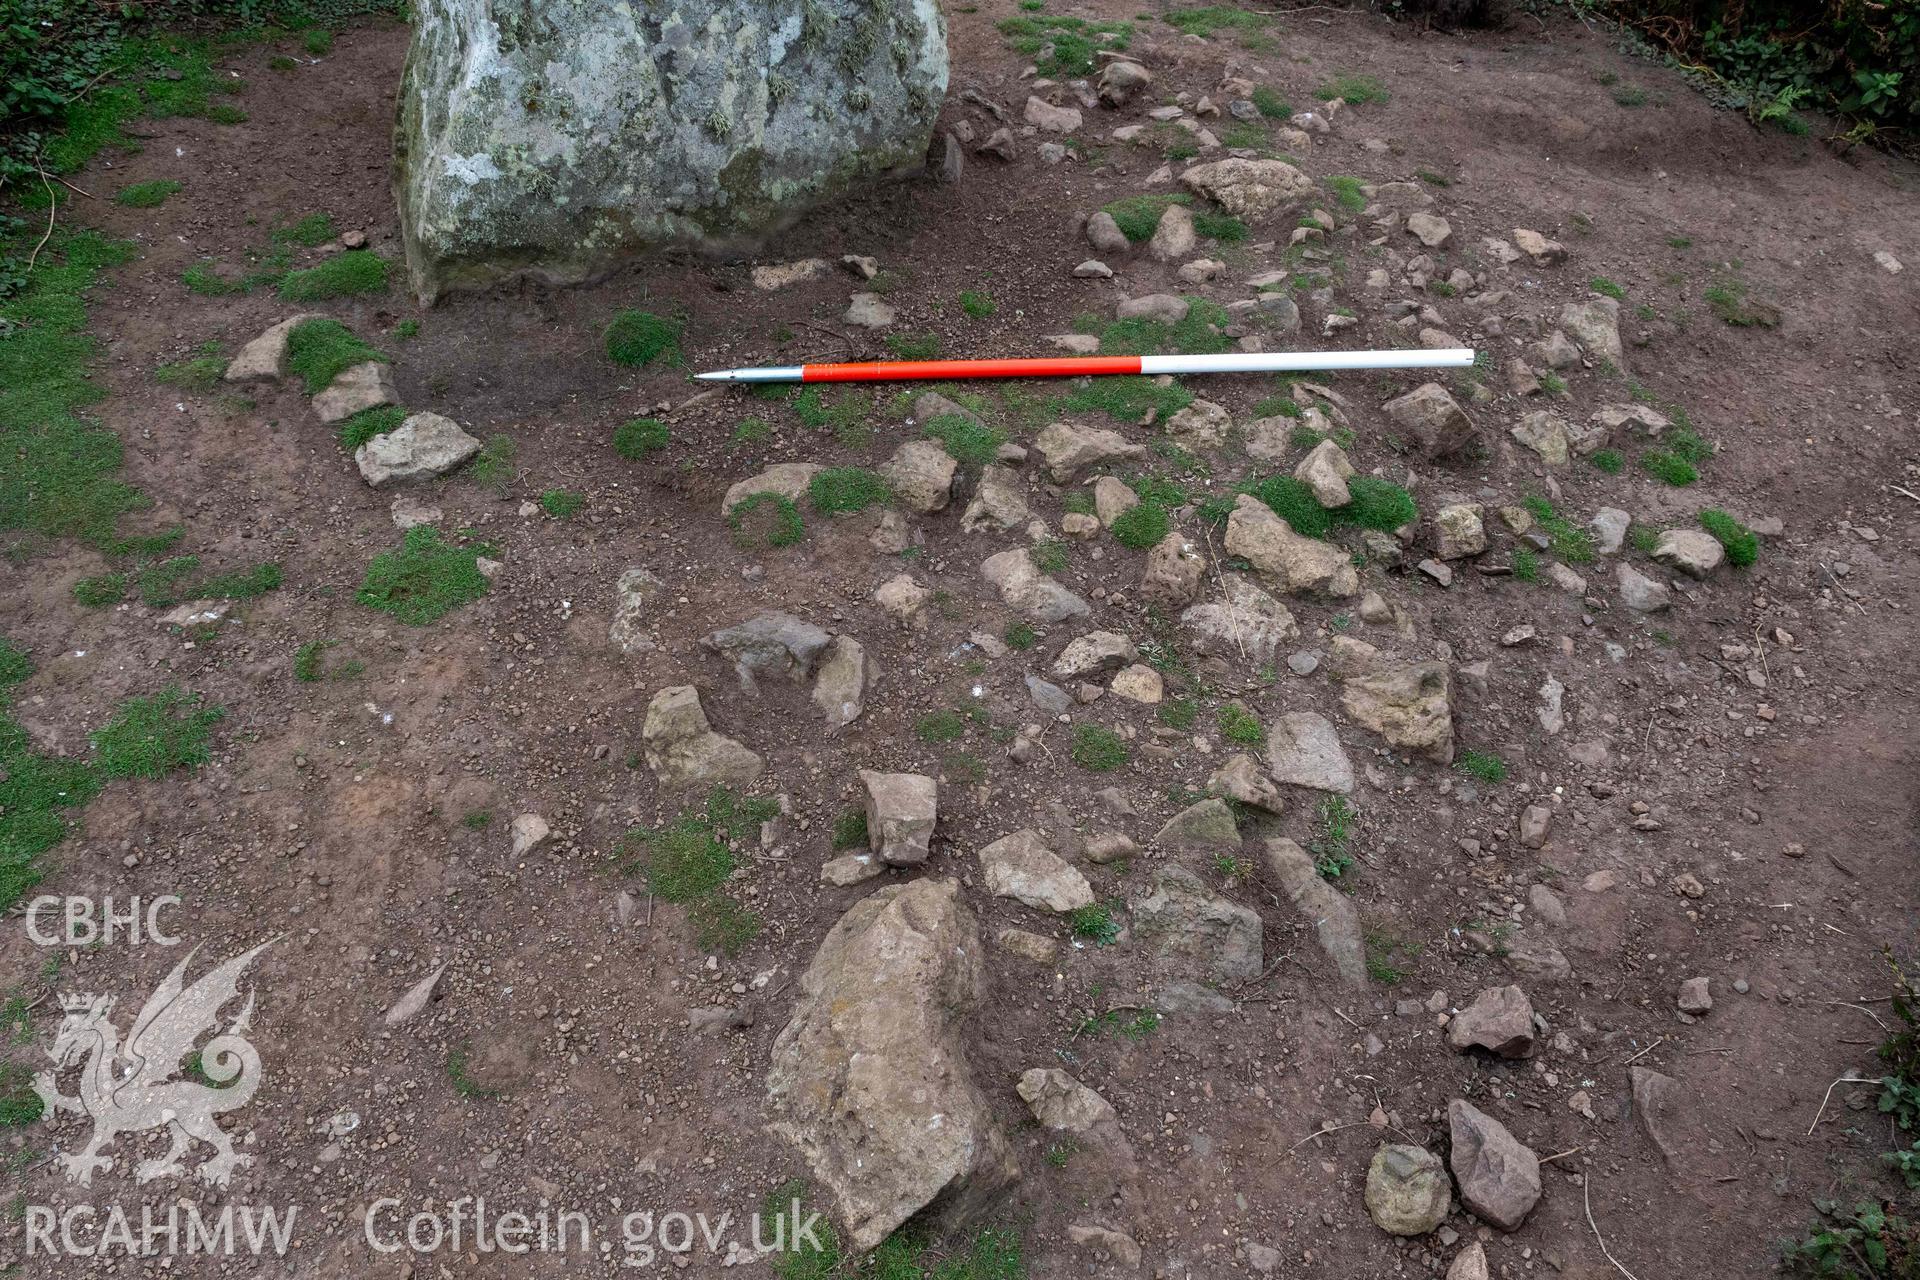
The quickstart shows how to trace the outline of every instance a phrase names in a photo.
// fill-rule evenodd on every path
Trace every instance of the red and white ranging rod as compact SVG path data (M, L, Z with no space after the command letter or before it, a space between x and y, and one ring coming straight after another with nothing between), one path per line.
M1094 375L1147 375L1432 368L1462 368L1474 365L1476 353L1473 349L1414 349L1193 355L1144 355L811 364L718 370L696 374L700 381L739 383L816 383L943 379L1071 377Z

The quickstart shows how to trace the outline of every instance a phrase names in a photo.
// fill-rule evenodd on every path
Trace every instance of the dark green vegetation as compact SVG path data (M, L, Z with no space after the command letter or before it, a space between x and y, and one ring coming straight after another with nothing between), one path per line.
M1309 486L1288 474L1251 479L1235 491L1257 497L1301 535L1325 540L1338 525L1392 532L1419 517L1412 497L1402 488L1378 477L1359 475L1349 478L1348 486L1352 501L1344 507L1330 509L1321 507ZM1231 495L1209 499L1201 505L1201 515L1216 523L1226 520L1234 507Z
M1073 936L1090 941L1099 946L1109 945L1119 937L1120 927L1114 916L1113 907L1104 903L1095 903L1073 910L1067 917L1070 931Z
M832 847L835 852L848 849L869 847L869 828L865 808L855 807L843 812L836 820L832 836Z
M884 343L898 360L928 360L938 356L940 349L940 340L938 334L927 333L917 335L899 334L886 336Z
M966 731L966 720L956 711L944 709L924 714L915 721L914 731L917 738L926 743L943 743L957 740L964 736Z
M1130 759L1130 751L1124 740L1117 733L1098 725L1082 722L1075 725L1071 739L1070 754L1075 763L1092 772L1109 772L1122 766Z
M641 367L657 361L668 364L680 364L681 357L678 345L683 329L682 320L630 309L618 313L605 332L605 350L609 359L624 366Z
M154 180L131 184L121 188L114 196L115 203L128 208L156 208L183 188L178 181L164 180Z
M199 355L183 360L159 365L155 372L156 380L165 385L202 393L209 391L219 384L228 362L218 354L218 343L203 344Z
M737 542L749 546L787 547L797 544L805 538L804 521L795 504L783 496L771 493L755 493L733 506L726 518Z
M806 1182L796 1179L772 1191L760 1209L763 1239L771 1246L778 1239L782 1247L767 1255L777 1280L1026 1280L1029 1274L1019 1231L992 1225L946 1241L935 1241L913 1226L902 1227L863 1257L848 1257L829 1215L822 1213L812 1232L819 1245L796 1237L794 1218L807 1219L813 1207Z
M984 319L993 315L997 309L997 305L991 296L984 291L966 290L959 294L959 304L964 314L973 319Z
M1017 651L1031 650L1038 642L1038 633L1028 622L1016 621L1007 625L1003 632L1003 639L1010 649Z
M1168 352L1191 354L1212 354L1232 349L1233 341L1224 334L1232 318L1222 305L1203 298L1188 297L1188 312L1179 320L1171 323L1146 317L1108 321L1092 316L1078 317L1075 327L1078 332L1100 337L1100 354L1152 354Z
M1071 562L1066 544L1058 539L1049 539L1034 544L1028 548L1028 558L1037 569L1046 574L1057 574L1066 570Z
M1807 131L1794 113L1800 108L1835 113L1852 123L1844 138L1853 143L1880 136L1909 140L1920 119L1920 15L1911 4L1839 3L1813 6L1796 0L1757 0L1733 6L1717 0L1618 0L1608 8L1609 17L1643 33L1652 48L1720 105L1745 111L1756 123L1774 123L1794 133Z
M466 478L483 487L503 490L517 474L517 446L511 437L501 434L494 434L462 472Z
M1320 808L1321 830L1318 836L1308 842L1307 849L1314 857L1316 870L1323 878L1336 882L1352 867L1354 859L1349 849L1356 815L1345 799L1337 795L1330 795L1323 800Z
M1167 512L1158 503L1143 501L1127 510L1115 519L1111 527L1113 537L1123 545L1136 550L1146 550L1158 544L1169 533L1171 526Z
M654 452L664 449L669 442L669 429L663 421L655 418L635 418L624 423L615 430L612 440L614 450L620 457L632 460L639 460Z
M1267 86L1257 86L1253 91L1250 99L1262 116L1271 119L1289 119L1294 113L1292 105Z
M391 432L400 426L408 414L403 407L395 405L381 405L360 411L343 420L336 429L341 446L351 453L378 436Z
M1533 495L1523 499L1522 505L1534 518L1541 531L1549 538L1552 552L1570 564L1588 563L1595 559L1596 554L1591 533L1560 515L1544 497Z
M1255 714L1239 703L1226 703L1217 710L1217 724L1224 738L1235 744L1256 746L1265 745L1266 731Z
M824 514L851 513L891 501L891 491L885 480L873 471L858 467L825 468L814 475L809 484L808 497L814 509Z
M927 438L939 440L948 454L964 465L981 466L993 461L1000 447L1007 440L1007 432L996 426L991 426L958 414L947 414L929 421L923 429Z
M1130 242L1141 243L1150 240L1165 209L1174 204L1193 205L1193 197L1185 193L1161 193L1136 195L1116 200L1104 206L1102 211L1112 217L1121 231Z
M489 583L477 566L478 557L493 550L483 545L448 545L431 525L418 525L406 531L401 548L380 553L370 564L356 599L413 626L429 625L457 607L486 596Z
M1512 555L1511 564L1512 575L1516 580L1528 583L1538 582L1539 574L1539 562L1536 553L1529 548L1516 548Z
M121 601L129 584L136 587L143 605L161 610L190 599L251 599L282 586L283 572L278 563L266 562L247 569L201 574L199 557L188 555L147 562L131 574L116 572L83 578L74 584L75 601L87 607L101 607Z
M285 301L306 302L386 292L393 264L368 249L346 251L311 268L289 272L280 280L279 293Z
M634 829L624 838L616 863L621 870L638 870L645 876L649 892L664 901L684 906L701 947L735 953L759 933L759 918L726 892L725 887L738 866L731 845L752 836L759 824L779 814L778 801L763 797L741 797L725 786L712 789L701 811L684 813L674 823L658 829Z
M288 373L300 379L308 396L325 389L345 369L367 362L385 362L387 357L359 339L340 322L329 319L310 319L296 326L288 335L287 360Z
M1777 327L1781 318L1779 310L1769 304L1752 299L1748 285L1738 274L1739 265L1737 261L1720 274L1704 292L1704 297L1716 316L1726 323L1736 327Z
M193 768L209 759L211 727L221 719L221 708L205 706L200 697L169 685L153 696L128 699L105 726L91 735L92 756L84 759L55 757L36 752L26 731L9 713L14 688L34 672L29 655L0 638L0 910L10 909L42 876L36 859L63 839L69 826L65 811L83 808L110 779L154 778L174 768Z
M471 1047L469 1043L464 1042L448 1049L445 1066L451 1087L459 1097L472 1101L490 1100L499 1096L500 1090L484 1086L472 1078L469 1069Z
M1660 448L1647 451L1641 457L1641 466L1657 478L1676 487L1692 484L1698 477L1697 465L1712 457L1713 445L1694 430L1683 414L1678 414L1674 425L1662 436Z
M1323 101L1338 98L1353 106L1387 102L1390 96L1382 81L1375 76L1359 74L1344 74L1335 77L1322 84L1315 94Z
M1067 78L1092 75L1098 70L1094 55L1100 49L1125 50L1130 43L1133 30L1131 23L1124 21L1094 21L1073 17L1031 13L1002 20L997 27L1012 48L1032 58L1041 75L1056 78Z
M1625 457L1620 451L1612 449L1600 449L1589 455L1588 461L1605 474L1614 475L1620 474L1625 468Z
M1699 520L1704 529L1721 543L1729 562L1736 567L1749 567L1756 561L1758 554L1758 536L1724 511L1710 508L1699 513Z
M584 507L586 499L582 494L560 489L550 489L543 492L539 499L540 506L546 514L555 519L570 519Z
M1495 784L1505 781L1509 771L1507 764L1498 754L1473 750L1465 750L1455 762L1455 768L1486 783Z

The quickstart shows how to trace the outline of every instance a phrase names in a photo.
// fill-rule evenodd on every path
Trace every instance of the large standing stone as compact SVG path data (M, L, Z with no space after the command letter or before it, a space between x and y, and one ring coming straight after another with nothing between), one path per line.
M1259 914L1213 894L1198 876L1180 866L1168 865L1155 869L1151 894L1131 904L1135 933L1158 966L1182 976L1211 981L1242 982L1258 977L1262 970L1262 929Z
M646 762L664 787L710 786L720 784L749 785L759 777L763 766L762 758L738 742L712 730L694 686L673 686L659 691L650 702L643 727L643 745Z
M1520 1227L1541 1196L1539 1162L1534 1152L1514 1138L1503 1124L1462 1100L1454 1099L1448 1106L1451 1141L1450 1167L1459 1186L1462 1201L1469 1210L1501 1230L1511 1232Z
M937 784L925 775L861 770L859 776L867 792L866 813L870 848L887 863L898 866L924 863L930 854L930 840L937 821Z
M811 208L883 175L919 169L948 83L945 29L935 0L679 0L673 5L613 5L525 0L426 0L413 8L414 34L402 83L395 149L395 185L411 281L422 299L518 274L566 284L601 276L640 252L671 244L717 251L755 246Z
M1325 439L1315 446L1296 466L1294 477L1312 488L1317 503L1326 508L1336 508L1348 505L1351 499L1347 481L1357 473L1349 458L1335 440Z
M953 881L923 879L881 888L849 909L824 939L801 980L794 1013L774 1044L767 1076L772 1131L797 1147L817 1180L831 1193L856 1250L870 1249L923 1209L941 1226L956 1227L977 1215L1018 1175L1017 1164L966 1064L965 1018L983 996L983 952L976 926Z
M1031 829L1023 829L983 847L978 853L988 891L995 896L1011 898L1035 909L1063 913L1091 905L1094 898L1086 877L1049 848L1041 834Z
M1347 680L1342 691L1342 706L1357 723L1383 736L1390 745L1426 756L1440 764L1451 764L1454 745L1448 668L1443 661L1422 661L1372 671Z
M1451 1203L1451 1188L1440 1159L1426 1148L1407 1144L1384 1144L1377 1150L1369 1166L1364 1197L1369 1216L1383 1230L1399 1236L1419 1236L1435 1230L1446 1217Z
M483 444L449 419L435 413L423 412L407 416L396 429L375 436L357 448L354 455L357 467L368 484L376 489L395 483L436 478L465 463L481 450Z

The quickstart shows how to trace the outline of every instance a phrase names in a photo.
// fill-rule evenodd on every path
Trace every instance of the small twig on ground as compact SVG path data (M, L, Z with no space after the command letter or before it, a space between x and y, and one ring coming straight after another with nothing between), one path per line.
M1854 1008L1872 1018L1888 1036L1892 1034L1891 1030L1887 1025L1876 1013L1860 1004L1852 1001L1838 1000L1827 1000L1820 1002L1825 1005Z
M1832 1091L1843 1083L1876 1084L1880 1082L1875 1079L1844 1076L1835 1080L1828 1088L1817 1111L1813 1121L1807 1131L1806 1136L1812 1135L1821 1119L1824 1112L1824 1108L1831 1096Z
M1577 1146L1573 1148L1544 1157L1540 1158L1539 1163L1543 1164L1548 1163L1579 1152L1583 1150L1584 1146Z
M1357 1030L1365 1030L1361 1025L1337 1007L1329 1005L1328 1008L1344 1021Z
M1591 1210L1590 1190L1593 1177L1590 1172L1583 1181L1583 1198L1586 1216L1603 1256L1628 1280L1639 1279L1612 1255L1598 1227Z
M839 331L802 320L797 322L802 326L834 337L848 344L850 348L854 345L853 340L850 336Z
M691 396L686 400L668 410L665 416L672 417L696 405L711 400L722 394L722 390L718 388L710 388L699 392Z
M1288 1154L1319 1137L1337 1132L1349 1128L1363 1126L1370 1122L1362 1120L1325 1127L1315 1131L1288 1148Z
M1837 577L1825 562L1820 562L1820 568L1827 577L1842 600L1851 604L1864 616L1867 612L1861 603L1849 595Z
M1920 495L1898 485L1890 485L1889 488L1894 492L1910 498L1920 504Z
M55 180L84 197L90 199L97 199L94 195L72 183L64 178L56 176Z
M1629 1065L1648 1054L1665 1042L1666 1037L1662 1036L1623 1062L1622 1066Z
M34 266L38 254L50 239L55 223L55 216L57 208L57 200L54 195L51 182L36 158L35 166L46 188L49 200L49 212L47 229L30 255L25 268L30 273Z

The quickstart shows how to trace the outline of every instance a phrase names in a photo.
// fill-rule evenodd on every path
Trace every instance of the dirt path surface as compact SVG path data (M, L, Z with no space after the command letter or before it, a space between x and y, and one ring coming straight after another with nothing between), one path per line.
M196 392L153 376L212 342L224 357L299 308L266 290L204 297L180 279L200 261L234 273L281 227L314 212L397 257L387 152L405 29L353 29L319 62L276 73L258 46L220 64L247 80L245 125L145 121L139 154L106 153L75 184L102 194L151 178L184 184L158 209L70 201L61 214L139 245L90 295L104 421L126 442L126 474L209 567L278 562L286 584L207 625L168 625L138 600L88 610L72 587L109 564L72 542L0 565L7 635L37 662L13 709L41 751L74 755L120 700L176 682L226 709L199 771L108 786L50 855L41 894L183 899L166 919L206 963L277 938L251 970L261 1088L226 1124L250 1161L224 1190L131 1176L161 1138L124 1136L90 1188L41 1157L85 1144L85 1116L8 1133L28 1205L298 1205L282 1275L549 1276L621 1272L620 1217L636 1208L745 1215L807 1166L768 1130L767 1062L822 936L877 883L822 885L837 823L862 804L861 768L937 776L941 815L924 875L959 877L986 944L986 996L967 1024L971 1069L1012 1141L1024 1178L1003 1206L1035 1276L1437 1276L1478 1240L1495 1275L1617 1276L1638 1275L1759 1276L1822 1200L1893 1197L1871 1084L1890 1015L1883 945L1911 949L1916 908L1914 567L1920 206L1912 166L1754 129L1573 22L1446 37L1333 11L1272 18L1252 47L1142 22L1132 41L1155 83L1127 108L1090 107L1072 134L1023 133L1024 63L994 26L1021 10L999 2L949 14L954 83L941 128L971 130L960 181L915 180L804 220L757 262L825 258L829 273L773 292L754 287L748 262L666 262L572 291L517 286L419 311L397 293L314 304L389 355L400 402L516 445L504 484L461 475L405 489L501 562L486 596L426 627L409 626L355 600L370 560L399 545L392 489L372 490L293 380ZM1315 393L1357 468L1408 488L1424 519L1402 567L1369 554L1352 599L1285 598L1300 632L1267 658L1209 646L1141 588L1145 557L1102 530L1060 541L1058 578L1092 609L1008 652L1016 614L978 569L1030 532L962 530L976 466L941 511L807 518L798 546L750 545L719 514L728 486L782 460L876 468L922 430L895 389L827 397L821 413L729 389L702 399L688 369L889 355L843 315L854 290L881 288L896 337L937 334L943 355L1025 355L1131 295L1247 300L1268 271L1292 274L1303 333L1246 330L1271 345L1410 346L1427 327L1492 353L1481 382L1444 380L1478 426L1474 452L1430 463L1380 407L1423 377L1348 374ZM1090 249L1084 219L1117 198L1176 190L1192 135L1145 112L1231 99L1236 75L1305 109L1333 76L1374 76L1389 99L1344 106L1291 157L1316 184L1339 174L1376 187L1351 210L1322 185L1335 229L1290 254L1291 212L1169 262ZM1234 751L1215 714L1237 698L1266 726L1308 710L1334 722L1356 776L1343 892L1363 930L1369 981L1347 987L1261 852L1269 836L1330 852L1323 792L1282 785L1283 811L1238 810L1242 854L1175 849L1154 837ZM785 806L761 832L739 827L732 894L760 926L735 955L702 947L687 913L614 864L629 830L667 827L706 798L660 787L640 741L650 698L693 684L714 727L765 758L755 791ZM1051 552L1094 470L1053 484L1034 439L1057 416L1159 447L1115 474L1154 474L1187 490L1173 522L1209 560L1201 600L1218 599L1230 550L1193 506L1270 471L1239 449L1285 386L1252 376L1191 385L1235 424L1225 441L1048 405L1063 387L990 388L982 413L1031 453L1014 475ZM1466 1099L1543 1158L1538 1206L1509 1234L1456 1202L1439 1232L1402 1240L1372 1225L1361 1193L1382 1140L1445 1148L1449 1100ZM1633 544L1589 560L1527 545L1497 511L1541 496L1579 532L1604 507L1653 532L1719 507L1763 533L1755 565L1678 577ZM1174 998L1137 907L1174 863L1261 920L1259 972ZM834 731L802 682L764 677L749 691L702 636L772 609L860 641L870 670L863 712ZM392 1197L386 1225L464 1195L517 1211L576 1209L610 1232L587 1253L375 1252L362 1231L368 1205ZM34 1045L52 1041L65 991L114 994L121 1026L185 952L161 946L36 947L15 918L0 938ZM1612 437L1626 468L1546 464L1508 431L1542 408L1578 425L1609 404L1652 404L1717 446L1685 488L1655 479L1631 426ZM1500 759L1499 780L1392 747L1356 719L1337 671L1416 658L1448 664L1456 762ZM1109 946L987 889L977 850L1030 826L1083 872L1122 930ZM1167 686L1157 706L1108 693L1049 714L1024 683L1091 629L1128 635ZM1014 1084L1029 1067L1062 1067L1112 1102L1133 1154L1081 1149L1036 1125ZM1509 381L1597 276L1622 290L1617 365L1575 352L1558 395ZM1515 983L1531 998L1533 1055L1510 1060L1450 1047L1445 1023L1483 990ZM609 363L601 331L622 308L683 315L683 368ZM1451 501L1481 504L1489 548L1433 580L1427 519ZM32 1276L133 1275L138 1261L27 1257L24 1224L5 1223L0 1254ZM635 653L609 643L617 580L637 566L658 577ZM1114 729L1131 759L1108 774L1074 762L1075 725ZM620 423L652 413L669 425L669 447L633 462L608 445ZM1778 327L1724 324L1705 295L1734 287L1780 311ZM1625 607L1616 561L1673 588L1662 613ZM1396 221L1415 206L1452 226L1416 286L1422 245ZM1676 1102L1653 1119L1634 1105L1633 1067L1673 1078ZM1565 245L1559 265L1495 257L1520 227ZM295 679L294 651L317 639L348 678ZM901 573L931 592L909 619L874 600ZM1138 1243L1137 1270L1074 1237L1092 1224ZM433 1003L396 1027L386 1010L443 965ZM1085 857L1088 837L1118 830L1140 849L1113 863ZM1045 964L1001 945L1008 928L1057 940ZM974 151L1001 124L981 102L1007 112L1012 160ZM553 834L516 855L508 825L526 813ZM1710 1012L1675 1009L1692 977L1708 979ZM234 1262L185 1257L171 1275L231 1274ZM585 497L570 520L537 505L555 489ZM872 287L837 265L849 253L878 260ZM1199 118L1277 136L1286 119ZM722 1269L703 1245L679 1261L696 1276ZM1198 256L1223 263L1200 284L1175 275ZM300 267L343 251L338 240L295 252Z

